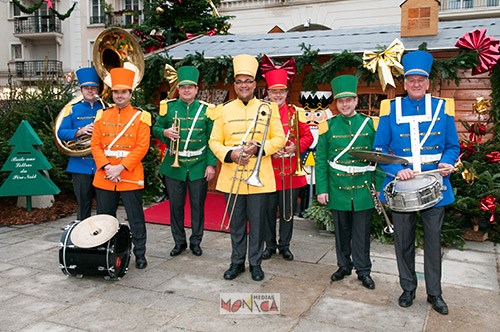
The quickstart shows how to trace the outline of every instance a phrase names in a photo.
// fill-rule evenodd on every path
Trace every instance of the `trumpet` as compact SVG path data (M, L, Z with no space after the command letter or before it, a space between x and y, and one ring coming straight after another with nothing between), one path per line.
M231 187L229 193L220 228L222 230L229 211L229 220L225 230L229 229L238 196L240 186L243 181L249 185L259 187L264 186L260 180L259 175L262 158L263 158L264 148L268 133L272 114L272 108L270 104L264 101L259 107L253 120L244 135L238 147L241 150L239 156L238 162L232 180ZM240 166L241 159L245 156L243 150L248 144L247 139L251 130L252 134L249 140L253 140L254 135L258 124L264 124L265 127L262 139L260 143L260 147L254 167L254 168L250 176L245 181L243 177L246 170L246 166ZM260 115L268 117L265 123L259 120ZM232 201L231 209L228 208ZM267 110L262 109L267 107Z
M179 157L178 159L179 154L180 137L174 140L171 140L170 144L169 153L171 155L175 154L174 160L171 166L171 167L178 168L180 167L179 162ZM177 112L176 110L173 121L172 128L180 134L180 120L177 116Z
M376 209L378 214L380 215L382 214L387 225L384 229L384 233L388 234L392 234L394 233L394 229L393 225L388 216L377 194L375 187L373 183L369 184L366 180L365 182L365 186L366 185L374 202L375 209Z
M306 174L302 167L301 160L300 143L299 126L298 111L296 107L292 117L288 119L288 124L289 130L287 134L287 144L295 142L296 150L292 153L281 155L281 170L280 174L282 183L282 193L283 207L284 211L282 211L283 215L283 220L287 222L291 221L293 218L293 199L292 194L293 176L302 176ZM288 177L290 193L289 198L290 214L286 216L286 207L287 203L285 185L286 181L286 177ZM286 175L285 158L289 158L289 174ZM293 156L296 156L295 161L295 172L292 172Z

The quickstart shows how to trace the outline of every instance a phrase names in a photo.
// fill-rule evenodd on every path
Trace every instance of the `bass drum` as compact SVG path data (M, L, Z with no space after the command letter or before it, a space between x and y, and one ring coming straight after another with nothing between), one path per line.
M60 267L63 273L67 275L72 275L80 278L86 275L99 276L103 276L107 279L119 279L124 276L127 271L131 256L131 233L128 225L124 224L120 224L118 230L111 239L101 244L91 248L84 248L74 245L71 239L71 235L77 225L82 222L75 221L66 226L60 241L59 259Z

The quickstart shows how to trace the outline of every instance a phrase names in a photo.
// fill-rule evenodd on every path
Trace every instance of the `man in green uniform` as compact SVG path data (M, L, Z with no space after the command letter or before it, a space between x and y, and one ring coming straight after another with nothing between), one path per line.
M170 213L171 229L175 244L170 253L171 256L178 256L187 246L184 224L184 207L186 199L186 188L189 193L191 212L192 233L190 237L190 249L194 255L199 256L203 253L200 245L202 240L204 227L204 207L209 182L215 175L215 168L217 164L217 159L207 145L212 130L213 122L207 115L207 103L197 100L199 72L194 66L183 66L178 69L178 85L179 99L161 101L159 116L153 128L153 135L168 145L173 141L175 148L167 153L159 170L165 177L165 184L170 200Z
M331 277L332 281L341 280L355 268L359 279L364 287L371 289L375 289L375 284L370 275L371 271L370 248L370 227L374 204L368 187L373 181L375 166L368 164L364 161L350 155L348 151L352 149L371 150L375 134L375 127L373 119L355 111L358 102L357 89L358 80L355 76L343 75L333 79L331 83L337 108L340 113L328 121L328 130L320 135L316 150L316 185L317 199L321 204L326 205L333 210L333 219L335 231L337 264L339 268Z

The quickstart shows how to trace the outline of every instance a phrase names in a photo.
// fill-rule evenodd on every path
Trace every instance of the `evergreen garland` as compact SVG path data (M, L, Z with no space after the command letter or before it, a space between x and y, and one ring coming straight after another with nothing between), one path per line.
M23 13L30 14L31 14L40 8L43 4L45 0L40 0L40 2L39 3L35 3L33 7L26 7L21 4L19 0L12 0L16 7L17 6Z
M75 1L72 6L65 14L61 14L53 8L50 8L50 11L53 13L62 21L69 17L73 11L77 3Z

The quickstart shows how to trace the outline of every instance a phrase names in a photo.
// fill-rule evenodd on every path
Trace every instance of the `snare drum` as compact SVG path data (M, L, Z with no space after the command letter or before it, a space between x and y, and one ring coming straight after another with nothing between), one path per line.
M420 175L408 180L393 180L384 188L384 192L388 205L393 211L402 212L413 212L425 209L433 206L439 202L443 197L442 190L442 177L436 174L426 174L424 175Z
M59 259L60 267L63 273L67 275L73 275L79 277L86 275L104 276L105 278L118 279L124 276L128 269L131 253L131 233L128 225L120 223L118 229L112 238L103 243L90 248L84 248L74 245L71 234L75 231L75 227L80 223L85 222L85 220L80 222L79 221L73 222L66 226L60 242Z

